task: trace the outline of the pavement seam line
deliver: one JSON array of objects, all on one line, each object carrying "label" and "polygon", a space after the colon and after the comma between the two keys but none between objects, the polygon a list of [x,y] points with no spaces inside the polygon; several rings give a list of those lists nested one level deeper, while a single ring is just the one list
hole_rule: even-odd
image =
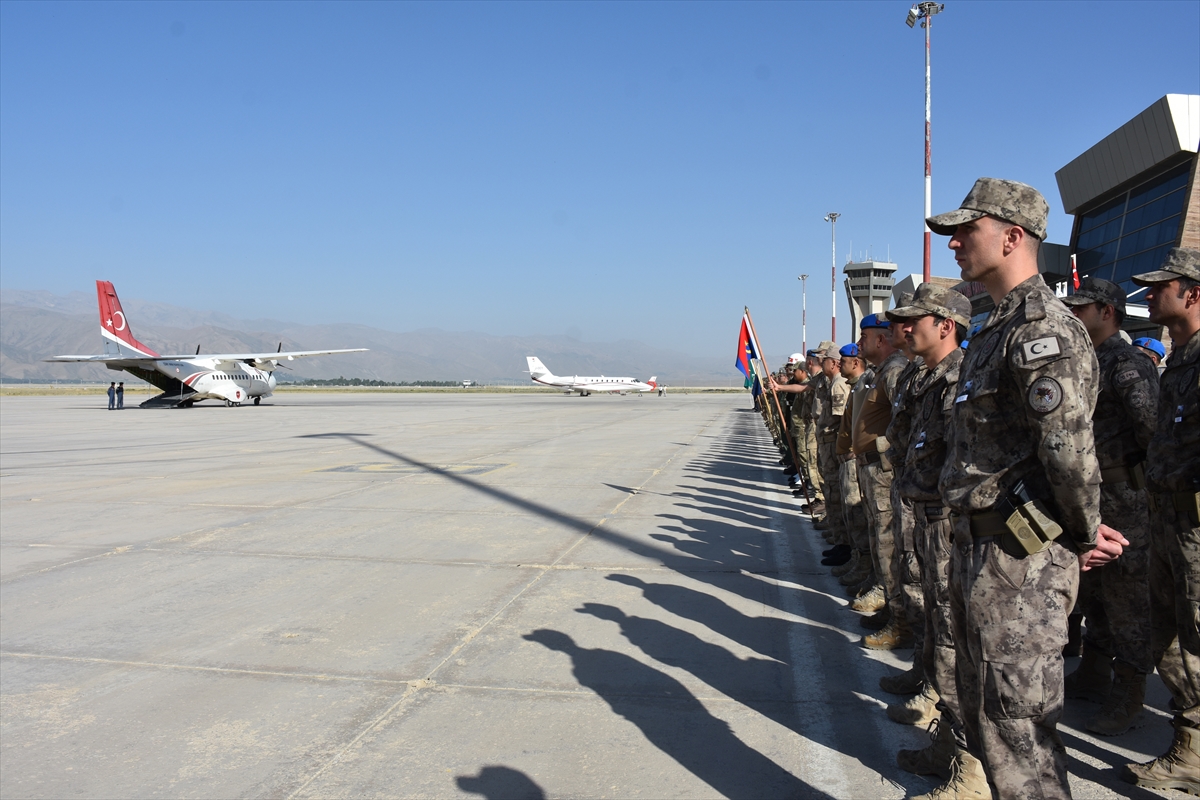
[{"label": "pavement seam line", "polygon": [[[381,725],[398,709],[422,687],[410,685],[396,701],[328,760],[288,796],[288,800],[292,800],[328,770],[334,766],[363,738]],[[445,658],[431,669],[426,678],[426,685],[433,685],[435,674],[493,622],[519,598],[535,585],[549,572],[548,568],[541,571],[497,610],[492,616],[477,628],[464,636]],[[720,414],[710,418],[684,446],[679,447],[637,487],[638,491],[662,471],[702,433],[716,421]],[[555,566],[589,538],[591,534],[634,495],[630,494],[619,502],[610,513],[601,519],[551,563],[551,567]]]}]

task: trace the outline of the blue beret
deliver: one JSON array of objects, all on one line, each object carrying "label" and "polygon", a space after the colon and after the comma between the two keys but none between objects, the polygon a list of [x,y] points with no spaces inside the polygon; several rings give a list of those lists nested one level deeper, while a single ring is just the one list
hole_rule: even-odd
[{"label": "blue beret", "polygon": [[865,330],[871,328],[890,328],[890,322],[885,318],[878,314],[872,314],[865,317],[860,324],[860,329]]},{"label": "blue beret", "polygon": [[857,344],[849,344],[842,347],[839,351],[840,355],[844,357],[859,357],[859,349]]},{"label": "blue beret", "polygon": [[1165,349],[1161,341],[1148,337],[1145,337],[1134,340],[1132,343],[1133,345],[1147,349],[1157,354],[1160,359],[1165,357]]}]

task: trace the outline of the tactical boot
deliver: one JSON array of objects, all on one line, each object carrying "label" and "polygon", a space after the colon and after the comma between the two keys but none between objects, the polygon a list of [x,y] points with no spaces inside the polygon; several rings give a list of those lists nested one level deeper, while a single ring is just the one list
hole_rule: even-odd
[{"label": "tactical boot", "polygon": [[914,636],[903,616],[896,614],[885,628],[873,634],[863,636],[863,644],[866,648],[876,650],[893,650],[911,648],[914,643]]},{"label": "tactical boot", "polygon": [[863,580],[857,584],[847,587],[846,592],[848,597],[852,599],[856,599],[868,593],[874,586],[876,582],[875,574],[872,568]]},{"label": "tactical boot", "polygon": [[950,776],[948,782],[927,794],[916,796],[910,800],[992,800],[993,796],[981,761],[965,751],[959,749],[950,766]]},{"label": "tactical boot", "polygon": [[854,551],[849,545],[842,544],[838,544],[826,550],[822,551],[822,557],[826,558],[844,553],[848,556]]},{"label": "tactical boot", "polygon": [[1145,788],[1162,790],[1167,789],[1176,789],[1194,796],[1200,796],[1200,729],[1182,726],[1175,722],[1175,737],[1166,754],[1147,764],[1127,764],[1122,776],[1126,781]]},{"label": "tactical boot", "polygon": [[887,716],[895,722],[922,727],[926,727],[934,720],[940,718],[940,712],[935,706],[941,697],[929,682],[925,682],[920,693],[901,703],[889,704],[886,710]]},{"label": "tactical boot", "polygon": [[1146,676],[1138,673],[1135,669],[1121,662],[1114,662],[1115,679],[1111,690],[1100,711],[1087,722],[1086,726],[1089,731],[1106,736],[1114,736],[1126,733],[1142,711],[1145,696]]},{"label": "tactical boot", "polygon": [[812,524],[815,530],[824,531],[829,529],[829,525],[825,517],[821,517],[821,518],[813,520]]},{"label": "tactical boot", "polygon": [[1094,647],[1085,643],[1081,662],[1075,671],[1066,676],[1064,683],[1064,697],[1072,699],[1084,699],[1103,704],[1111,689],[1112,683],[1111,671],[1112,667],[1112,656],[1102,653]]},{"label": "tactical boot", "polygon": [[951,766],[958,751],[950,725],[942,725],[940,719],[935,719],[930,724],[931,744],[922,750],[900,750],[897,755],[897,766],[908,772],[920,775],[937,775],[947,781],[951,776]]},{"label": "tactical boot", "polygon": [[830,574],[839,578],[849,573],[858,568],[861,559],[861,555],[857,550],[853,550],[850,558],[844,565],[834,567],[830,570]]},{"label": "tactical boot", "polygon": [[806,504],[801,507],[801,511],[816,516],[823,515],[825,512],[825,506],[823,502],[819,500],[815,500],[810,504]]},{"label": "tactical boot", "polygon": [[860,552],[858,561],[853,569],[841,575],[839,580],[843,586],[854,586],[860,583],[869,577],[873,571],[872,559],[866,554]]},{"label": "tactical boot", "polygon": [[885,605],[873,614],[861,617],[859,621],[860,627],[873,631],[878,631],[884,629],[891,620],[891,611],[889,606]]},{"label": "tactical boot", "polygon": [[821,564],[827,566],[841,566],[850,561],[854,550],[846,545],[837,545],[829,551],[827,555],[822,559]]},{"label": "tactical boot", "polygon": [[888,675],[880,678],[879,683],[881,689],[892,694],[901,695],[913,695],[918,693],[923,689],[924,675],[918,654],[909,670],[895,675]]},{"label": "tactical boot", "polygon": [[858,597],[851,604],[851,609],[856,612],[866,614],[871,614],[883,608],[886,604],[886,600],[883,587],[877,583],[872,586],[868,592]]}]

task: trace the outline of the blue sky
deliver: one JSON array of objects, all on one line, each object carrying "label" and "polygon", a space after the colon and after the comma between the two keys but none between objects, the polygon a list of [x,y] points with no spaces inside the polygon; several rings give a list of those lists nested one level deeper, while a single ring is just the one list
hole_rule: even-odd
[{"label": "blue sky", "polygon": [[[431,327],[502,334],[567,333],[589,340],[633,339],[733,361],[740,309],[749,304],[768,355],[800,348],[800,272],[809,273],[809,346],[829,334],[830,231],[823,214],[838,210],[838,258],[891,255],[903,274],[921,271],[924,37],[902,23],[909,3],[178,3],[6,3],[0,4],[0,286],[90,293],[95,278],[112,279],[124,296],[301,322],[357,322],[397,330]],[[1012,178],[1040,187],[1052,204],[1050,241],[1067,242],[1070,228],[1055,187],[1053,172],[1166,93],[1200,93],[1200,2],[968,2],[951,0],[933,27],[934,212],[954,208],[980,174]],[[943,240],[935,239],[934,273],[956,274]],[[843,298],[838,331],[848,337]]]}]

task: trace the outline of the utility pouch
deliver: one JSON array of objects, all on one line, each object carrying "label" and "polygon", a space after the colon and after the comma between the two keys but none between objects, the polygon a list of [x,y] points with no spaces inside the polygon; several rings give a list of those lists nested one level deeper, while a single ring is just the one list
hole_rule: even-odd
[{"label": "utility pouch", "polygon": [[1130,488],[1136,491],[1140,491],[1146,487],[1145,477],[1144,462],[1141,462],[1129,468],[1130,475],[1129,484]]},{"label": "utility pouch", "polygon": [[1043,504],[1035,500],[1023,504],[1015,509],[1006,521],[1006,526],[1016,539],[1022,550],[1030,555],[1044,551],[1062,532],[1062,527],[1054,521]]},{"label": "utility pouch", "polygon": [[[1005,525],[1024,555],[1032,555],[1043,551],[1062,534],[1063,529],[1053,518],[1043,502],[1031,497],[1025,487],[1023,481],[1018,481],[1012,488],[1006,498],[996,508],[1005,515]],[[1020,558],[1022,553],[1009,553]]]}]

